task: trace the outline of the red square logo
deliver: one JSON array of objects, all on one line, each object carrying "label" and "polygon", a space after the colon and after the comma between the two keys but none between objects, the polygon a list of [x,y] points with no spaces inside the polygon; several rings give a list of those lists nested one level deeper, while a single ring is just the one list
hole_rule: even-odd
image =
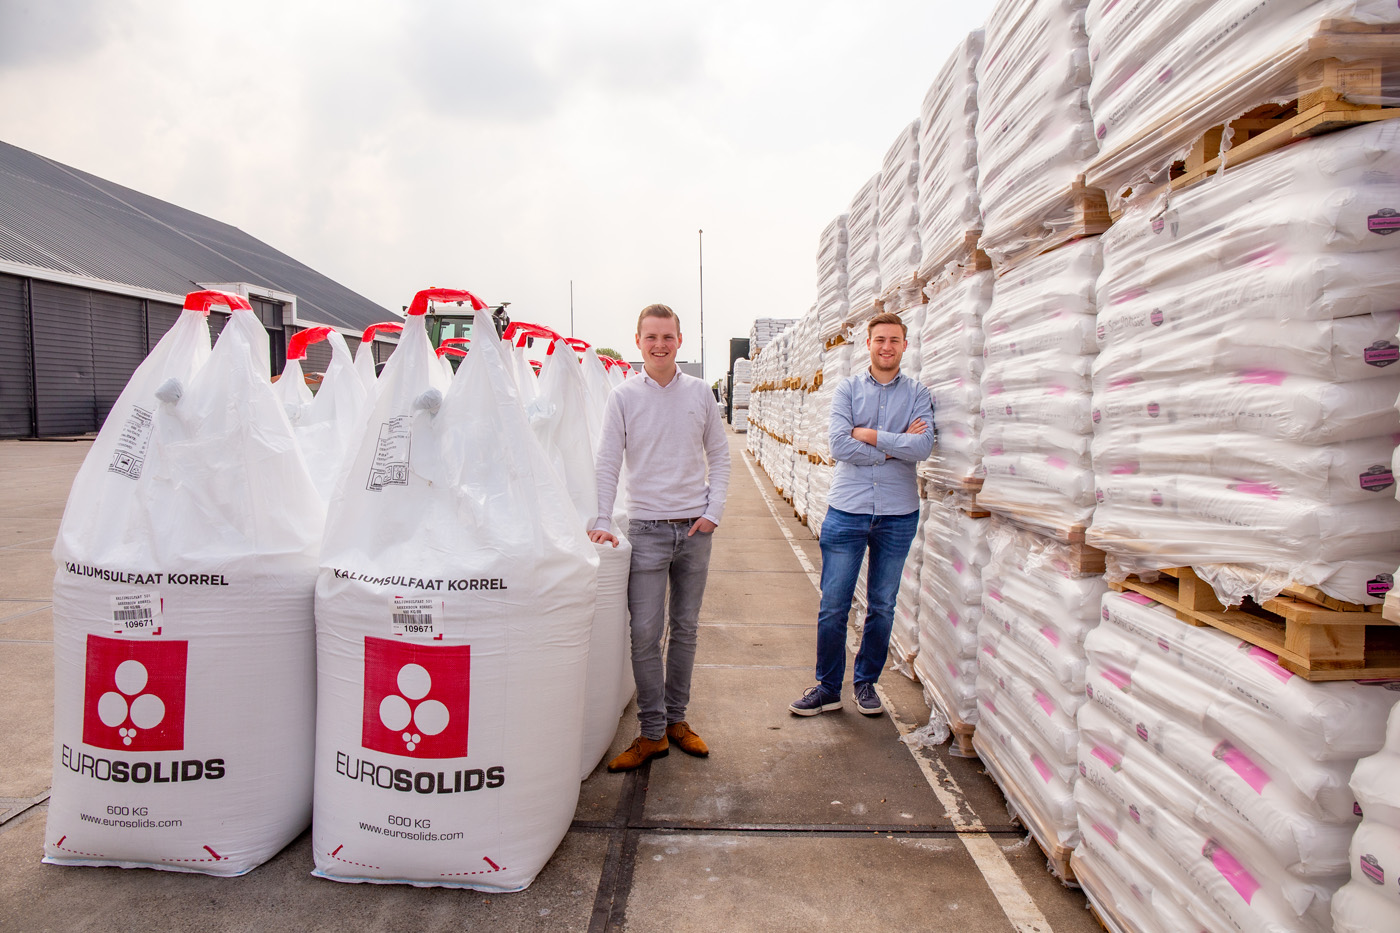
[{"label": "red square logo", "polygon": [[90,746],[120,751],[171,751],[183,749],[188,641],[119,639],[89,634],[87,640],[83,742]]},{"label": "red square logo", "polygon": [[431,759],[467,757],[470,680],[470,646],[434,646],[370,637],[365,637],[364,694],[362,744],[366,749],[407,757]]}]

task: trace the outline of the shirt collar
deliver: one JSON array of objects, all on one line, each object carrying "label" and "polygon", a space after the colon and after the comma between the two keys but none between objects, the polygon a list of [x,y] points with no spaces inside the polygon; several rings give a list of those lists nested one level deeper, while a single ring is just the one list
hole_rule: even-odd
[{"label": "shirt collar", "polygon": [[677,384],[682,374],[678,367],[671,380],[664,386],[654,380],[644,368],[641,370],[641,377],[645,383],[662,390],[668,389]]},{"label": "shirt collar", "polygon": [[906,377],[902,371],[896,374],[895,378],[886,384],[882,384],[875,380],[868,366],[861,372],[864,379],[877,388],[887,388],[895,386],[902,379]]}]

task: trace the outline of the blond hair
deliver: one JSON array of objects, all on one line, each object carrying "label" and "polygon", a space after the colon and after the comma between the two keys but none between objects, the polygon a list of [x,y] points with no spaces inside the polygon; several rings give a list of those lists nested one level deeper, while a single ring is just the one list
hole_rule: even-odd
[{"label": "blond hair", "polygon": [[637,323],[636,334],[640,336],[642,321],[649,317],[662,318],[668,318],[675,321],[677,331],[679,335],[681,328],[679,317],[669,306],[657,303],[646,306],[639,315]]},{"label": "blond hair", "polygon": [[898,314],[891,312],[884,312],[877,315],[870,320],[867,326],[867,340],[872,335],[875,327],[880,325],[891,324],[899,326],[905,339],[907,340],[907,326],[903,320]]}]

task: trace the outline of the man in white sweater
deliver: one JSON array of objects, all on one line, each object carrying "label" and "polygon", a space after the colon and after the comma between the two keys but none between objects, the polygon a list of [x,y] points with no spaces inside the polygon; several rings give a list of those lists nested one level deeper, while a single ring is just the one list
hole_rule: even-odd
[{"label": "man in white sweater", "polygon": [[[633,666],[641,735],[607,766],[609,771],[632,771],[652,758],[666,756],[672,741],[690,755],[708,756],[708,747],[686,722],[701,603],[707,577],[712,538],[723,511],[730,472],[728,446],[718,408],[704,381],[679,371],[675,359],[682,340],[678,316],[667,306],[653,303],[639,315],[636,340],[644,362],[644,372],[625,381],[610,393],[597,460],[598,514],[589,535],[593,541],[617,544],[611,521],[621,468],[627,465],[628,537],[632,546],[628,598]],[[663,657],[669,583],[669,636]]]}]

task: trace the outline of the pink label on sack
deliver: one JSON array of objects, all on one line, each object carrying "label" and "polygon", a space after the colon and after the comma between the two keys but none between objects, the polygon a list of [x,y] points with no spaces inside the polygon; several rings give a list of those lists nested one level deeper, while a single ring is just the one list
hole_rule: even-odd
[{"label": "pink label on sack", "polygon": [[1060,385],[1050,385],[1045,390],[1046,394],[1052,396],[1061,396],[1067,393],[1067,387]]},{"label": "pink label on sack", "polygon": [[1120,594],[1121,598],[1145,606],[1153,606],[1158,605],[1155,601],[1140,593],[1130,591]]},{"label": "pink label on sack", "polygon": [[1110,668],[1104,668],[1101,673],[1103,677],[1122,692],[1128,692],[1132,684],[1132,680],[1129,674]]},{"label": "pink label on sack", "polygon": [[963,573],[965,565],[960,558],[955,557],[952,562],[955,570],[958,574]]},{"label": "pink label on sack", "polygon": [[947,614],[951,625],[954,627],[959,627],[961,622],[960,616],[955,610],[949,610]]},{"label": "pink label on sack", "polygon": [[1295,675],[1279,665],[1277,655],[1257,646],[1248,646],[1247,655],[1261,665],[1267,671],[1280,681],[1286,683],[1292,679]]},{"label": "pink label on sack", "polygon": [[1141,381],[1138,377],[1130,376],[1118,378],[1110,381],[1107,386],[1108,391],[1114,391],[1132,386]]},{"label": "pink label on sack", "polygon": [[1240,370],[1239,381],[1241,385],[1264,385],[1281,386],[1287,377],[1287,373],[1280,371],[1261,369]]},{"label": "pink label on sack", "polygon": [[1061,470],[1066,469],[1069,465],[1069,463],[1063,459],[1055,456],[1047,456],[1045,461],[1048,466]]},{"label": "pink label on sack", "polygon": [[1259,883],[1230,852],[1211,839],[1203,848],[1202,854],[1231,885],[1246,903],[1251,903],[1253,895],[1261,888]]},{"label": "pink label on sack", "polygon": [[1098,759],[1107,765],[1112,771],[1116,772],[1120,770],[1122,758],[1116,751],[1110,748],[1102,746],[1094,746],[1091,751],[1092,756]]},{"label": "pink label on sack", "polygon": [[1002,600],[1002,596],[998,590],[990,587],[988,587],[986,591],[987,595],[996,601],[1001,602]]},{"label": "pink label on sack", "polygon": [[1091,824],[1094,831],[1116,848],[1117,846],[1118,834],[1113,828],[1101,823],[1096,822]]},{"label": "pink label on sack", "polygon": [[960,673],[955,664],[951,661],[946,662],[946,666],[950,674],[955,680],[960,678]]},{"label": "pink label on sack", "polygon": [[980,699],[983,706],[995,715],[999,715],[999,711],[994,701],[989,698],[984,697]]},{"label": "pink label on sack", "polygon": [[982,652],[993,658],[997,658],[997,652],[994,646],[989,643],[983,643],[982,648]]},{"label": "pink label on sack", "polygon": [[1032,754],[1032,762],[1044,782],[1049,783],[1053,775],[1053,771],[1043,760],[1039,755]]},{"label": "pink label on sack", "polygon": [[1140,470],[1140,464],[1136,461],[1126,461],[1112,466],[1111,471],[1111,475],[1128,475],[1137,474]]},{"label": "pink label on sack", "polygon": [[1213,756],[1224,763],[1239,776],[1258,794],[1262,794],[1263,790],[1271,781],[1269,775],[1256,763],[1231,743],[1221,741],[1213,751]]},{"label": "pink label on sack", "polygon": [[1124,291],[1116,295],[1111,299],[1110,304],[1116,305],[1137,299],[1146,294],[1148,290],[1141,288],[1132,288]]},{"label": "pink label on sack", "polygon": [[1395,484],[1395,480],[1392,471],[1384,465],[1373,465],[1359,475],[1360,488],[1367,491],[1382,491]]},{"label": "pink label on sack", "polygon": [[1041,634],[1053,646],[1058,648],[1060,644],[1060,636],[1058,632],[1051,627],[1047,626],[1040,630]]},{"label": "pink label on sack", "polygon": [[1366,854],[1358,857],[1358,867],[1364,876],[1377,885],[1384,885],[1385,881],[1384,871],[1377,858],[1371,854]]},{"label": "pink label on sack", "polygon": [[1385,236],[1400,230],[1400,213],[1392,208],[1383,208],[1368,217],[1368,230],[1379,235]]},{"label": "pink label on sack", "polygon": [[1034,698],[1041,707],[1047,716],[1053,716],[1056,710],[1056,707],[1052,699],[1047,695],[1040,691],[1034,691]]},{"label": "pink label on sack", "polygon": [[1387,366],[1400,359],[1400,346],[1385,340],[1378,340],[1363,350],[1363,361],[1368,365],[1379,367]]},{"label": "pink label on sack", "polygon": [[1278,487],[1265,483],[1240,482],[1229,484],[1228,488],[1235,491],[1267,498],[1278,501],[1281,495],[1281,491]]}]

